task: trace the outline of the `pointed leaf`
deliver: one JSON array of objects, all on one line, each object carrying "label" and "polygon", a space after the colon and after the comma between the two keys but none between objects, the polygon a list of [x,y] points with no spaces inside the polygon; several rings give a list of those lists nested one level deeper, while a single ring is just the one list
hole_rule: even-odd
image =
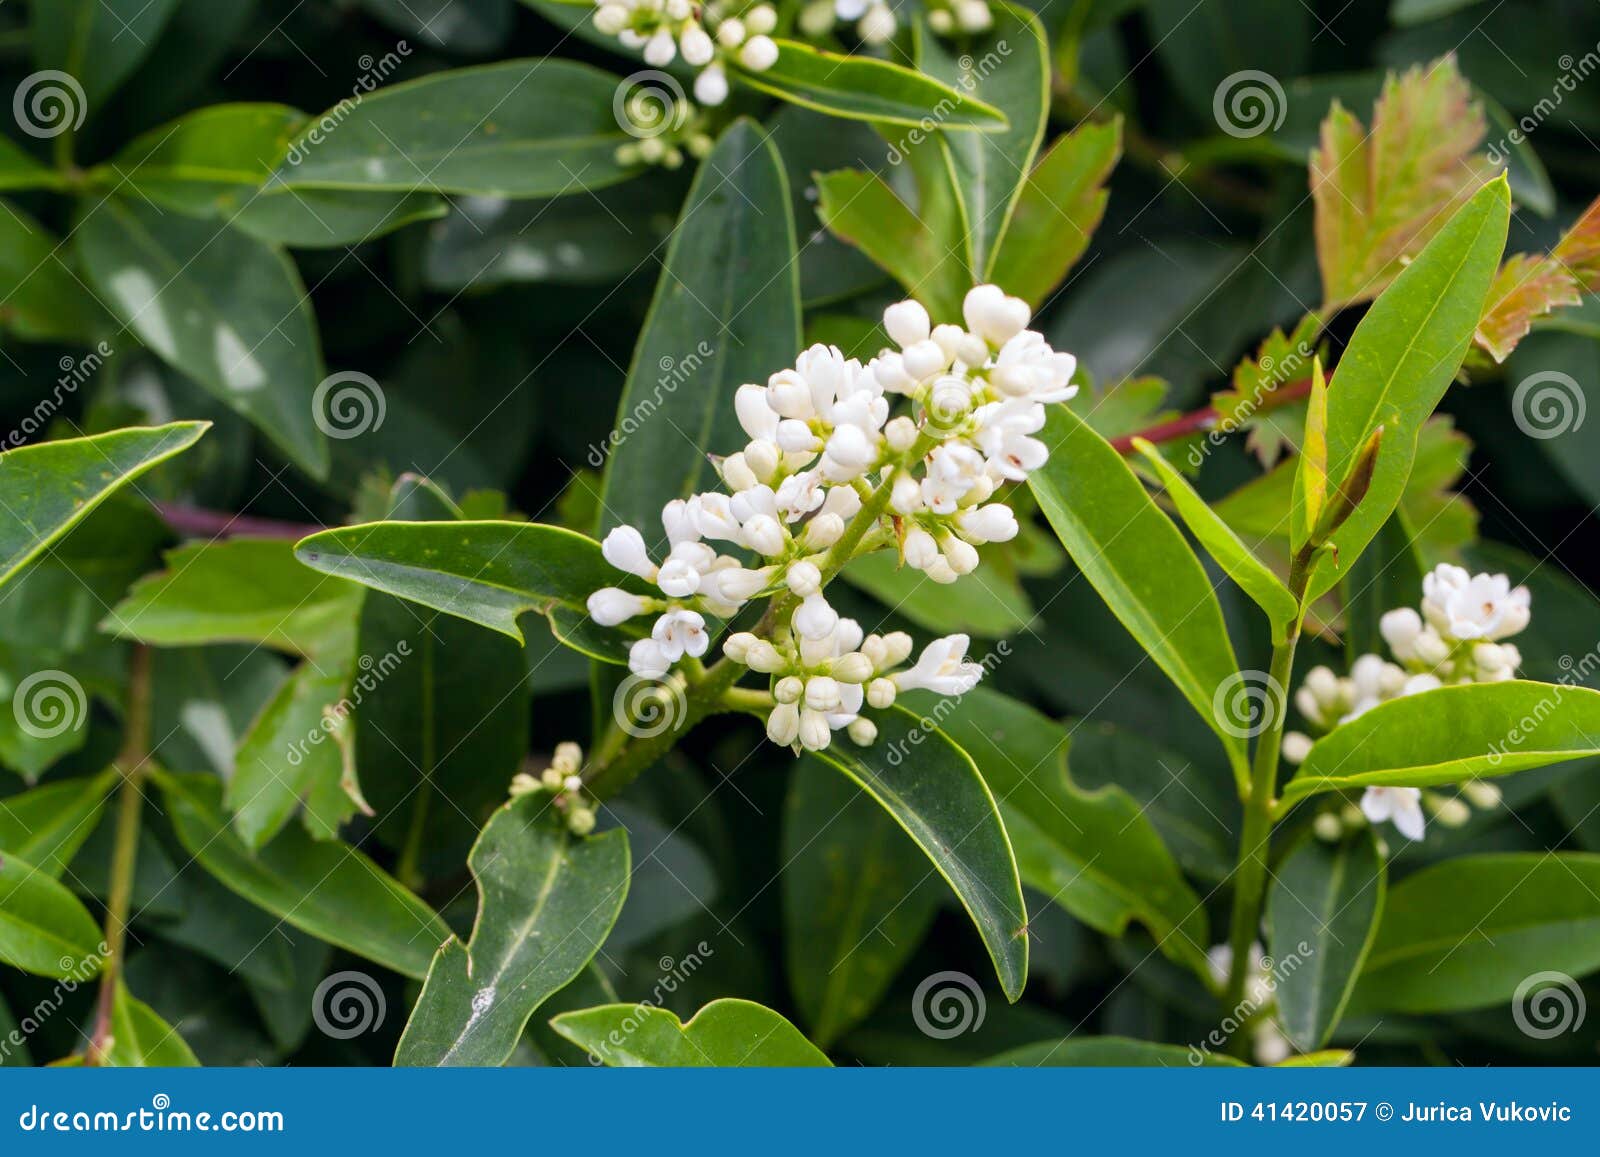
[{"label": "pointed leaf", "polygon": [[1313,360],[1311,392],[1308,400],[1304,434],[1301,444],[1291,509],[1290,552],[1298,552],[1311,538],[1323,515],[1328,499],[1327,386],[1320,360]]},{"label": "pointed leaf", "polygon": [[1535,320],[1563,307],[1578,306],[1582,300],[1578,282],[1570,271],[1555,259],[1518,253],[1506,259],[1497,274],[1489,292],[1485,311],[1474,335],[1474,341],[1498,363],[1503,363],[1530,330]]},{"label": "pointed leaf", "polygon": [[145,57],[176,8],[179,0],[51,0],[31,6],[33,17],[31,34],[35,58],[40,68],[58,70],[74,78],[89,106],[87,110],[72,103],[69,114],[78,116],[101,109],[105,98],[127,78]]},{"label": "pointed leaf", "polygon": [[148,1005],[134,997],[124,983],[119,982],[113,1001],[111,1027],[111,1046],[105,1062],[113,1067],[198,1067],[199,1061],[175,1028],[168,1024]]},{"label": "pointed leaf", "polygon": [[[88,342],[112,328],[111,320],[68,263],[62,241],[22,210],[8,202],[0,201],[0,328],[25,340]],[[4,162],[4,144],[0,144],[0,163]]]},{"label": "pointed leaf", "polygon": [[1243,779],[1247,756],[1246,735],[1216,704],[1237,681],[1238,666],[1211,582],[1180,531],[1160,510],[1121,456],[1069,408],[1054,406],[1041,437],[1050,448],[1049,462],[1029,478],[1044,513],[1077,565],[1117,617],[1219,737],[1238,776]]},{"label": "pointed leaf", "polygon": [[769,68],[758,73],[736,66],[731,71],[744,85],[778,98],[835,116],[892,125],[921,126],[930,119],[939,128],[948,130],[1005,128],[1005,115],[985,102],[964,94],[918,71],[869,56],[836,54],[780,38],[778,60]]},{"label": "pointed leaf", "polygon": [[[1308,1051],[1322,1047],[1337,1026],[1378,929],[1383,907],[1386,879],[1385,864],[1370,827],[1332,845],[1308,836],[1295,845],[1274,870],[1267,900],[1268,954],[1277,962],[1275,991],[1280,1023],[1294,1045]],[[1291,971],[1286,962],[1299,961]]]},{"label": "pointed leaf", "polygon": [[231,890],[309,934],[408,976],[423,978],[436,950],[450,935],[448,927],[430,908],[355,848],[332,841],[317,841],[297,826],[287,826],[277,838],[253,854],[230,828],[222,803],[222,784],[208,775],[160,775],[159,784],[178,839],[203,867]]},{"label": "pointed leaf", "polygon": [[396,1065],[499,1066],[511,1055],[530,1017],[541,1004],[579,974],[602,945],[620,911],[629,886],[629,851],[626,833],[616,830],[592,837],[571,836],[543,792],[514,798],[488,821],[468,861],[479,892],[479,911],[468,943],[453,938],[438,951],[397,1049]]},{"label": "pointed leaf", "polygon": [[161,358],[249,420],[292,461],[316,479],[326,477],[330,456],[314,394],[325,376],[315,319],[305,287],[289,257],[234,227],[163,211],[153,205],[112,196],[87,205],[74,237],[90,281],[115,316]]},{"label": "pointed leaf", "polygon": [[668,1010],[644,1004],[614,1004],[563,1014],[551,1022],[556,1031],[610,1067],[827,1067],[830,1061],[782,1016],[758,1004],[740,999],[719,999],[708,1004],[686,1023]]},{"label": "pointed leaf", "polygon": [[294,547],[297,557],[309,567],[469,620],[524,642],[517,616],[532,610],[547,616],[558,639],[575,649],[606,662],[625,663],[630,639],[621,631],[599,627],[588,618],[586,601],[590,593],[604,586],[629,586],[626,577],[605,562],[597,541],[563,528],[540,524],[501,522],[422,523],[390,521],[330,530],[306,538]]},{"label": "pointed leaf", "polygon": [[622,523],[639,528],[650,543],[659,537],[662,504],[705,489],[716,477],[706,454],[730,455],[749,441],[738,424],[733,405],[734,392],[745,382],[764,381],[776,366],[791,364],[800,347],[800,300],[795,234],[786,179],[776,150],[752,121],[738,120],[726,130],[699,169],[671,239],[650,312],[636,346],[606,462],[602,496],[605,530]]},{"label": "pointed leaf", "polygon": [[880,730],[876,741],[866,748],[836,743],[816,756],[845,774],[883,806],[922,850],[953,889],[979,930],[1008,1000],[1019,999],[1027,976],[1026,914],[1016,862],[993,796],[968,755],[941,731],[898,706],[873,717]]},{"label": "pointed leaf", "polygon": [[117,489],[194,444],[211,424],[204,422],[181,422],[158,427],[124,429],[90,437],[58,440],[23,447],[0,454],[0,481],[4,486],[4,518],[0,520],[0,585],[10,579],[26,564],[83,519]]},{"label": "pointed leaf", "polygon": [[1150,442],[1135,437],[1133,444],[1154,469],[1184,524],[1229,577],[1268,614],[1276,637],[1281,638],[1287,626],[1299,616],[1298,603],[1275,573],[1262,562]]},{"label": "pointed leaf", "polygon": [[80,900],[62,884],[9,851],[0,851],[0,962],[46,977],[84,979],[97,973],[104,962],[101,931]]},{"label": "pointed leaf", "polygon": [[950,261],[940,236],[929,226],[927,213],[914,212],[878,175],[853,169],[816,174],[819,219],[835,236],[859,249],[939,318],[958,317],[969,278],[960,263]]},{"label": "pointed leaf", "polygon": [[1424,787],[1514,772],[1600,753],[1600,691],[1565,685],[1515,680],[1505,682],[1448,686],[1385,702],[1336,729],[1317,742],[1283,793],[1286,802],[1324,791],[1382,785]]},{"label": "pointed leaf", "polygon": [[0,799],[0,853],[18,856],[45,875],[59,879],[77,851],[93,832],[110,791],[120,780],[114,768],[95,776],[54,783]]}]

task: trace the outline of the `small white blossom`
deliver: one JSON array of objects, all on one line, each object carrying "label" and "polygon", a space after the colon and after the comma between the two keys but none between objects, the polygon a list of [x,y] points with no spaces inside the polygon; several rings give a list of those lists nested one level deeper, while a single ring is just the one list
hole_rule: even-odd
[{"label": "small white blossom", "polygon": [[586,605],[590,617],[601,626],[614,626],[652,609],[652,600],[613,587],[600,589],[590,595]]},{"label": "small white blossom", "polygon": [[930,642],[924,649],[915,666],[893,676],[893,682],[899,691],[926,689],[942,695],[961,695],[974,688],[983,676],[983,667],[965,658],[970,639],[966,634],[953,634]]},{"label": "small white blossom", "polygon": [[1374,786],[1367,788],[1362,797],[1360,806],[1363,813],[1372,824],[1391,822],[1402,835],[1413,841],[1421,840],[1424,836],[1425,820],[1421,805],[1421,790],[1411,787]]}]

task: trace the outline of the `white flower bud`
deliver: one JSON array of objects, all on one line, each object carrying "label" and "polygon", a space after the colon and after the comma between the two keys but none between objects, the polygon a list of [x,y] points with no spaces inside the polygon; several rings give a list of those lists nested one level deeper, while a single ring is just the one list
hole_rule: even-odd
[{"label": "white flower bud", "polygon": [[638,530],[630,526],[620,526],[611,531],[602,543],[602,553],[607,562],[617,569],[648,579],[655,578],[657,569],[650,560],[642,536]]},{"label": "white flower bud", "polygon": [[957,344],[955,352],[956,358],[967,366],[975,369],[983,367],[989,359],[989,347],[981,337],[970,333],[964,335]]},{"label": "white flower bud", "polygon": [[682,32],[679,39],[679,48],[686,63],[698,67],[708,64],[714,56],[715,47],[711,38],[701,26],[693,25]]},{"label": "white flower bud", "polygon": [[841,700],[839,684],[835,679],[825,676],[813,676],[806,681],[804,702],[806,706],[812,710],[824,712],[836,711],[840,706]]},{"label": "white flower bud", "polygon": [[722,460],[720,472],[723,481],[731,490],[738,491],[759,484],[760,480],[749,466],[743,453],[738,452]]},{"label": "white flower bud", "polygon": [[907,564],[919,570],[925,571],[940,557],[938,545],[931,534],[919,527],[913,527],[906,533],[903,545],[903,555]]},{"label": "white flower bud", "polygon": [[892,680],[882,677],[873,679],[867,686],[866,698],[869,705],[876,709],[885,709],[893,705],[897,694],[897,690]]},{"label": "white flower bud", "polygon": [[1338,678],[1327,666],[1320,665],[1311,669],[1306,675],[1304,685],[1320,704],[1330,704],[1336,701],[1340,693]]},{"label": "white flower bud", "polygon": [[950,584],[956,582],[960,576],[943,556],[939,556],[923,573],[932,581],[942,584]]},{"label": "white flower bud", "polygon": [[956,18],[963,31],[975,33],[985,31],[992,26],[993,17],[987,0],[955,0]]},{"label": "white flower bud", "polygon": [[1380,632],[1397,659],[1408,661],[1416,657],[1415,644],[1424,629],[1421,617],[1415,609],[1407,607],[1389,611],[1380,618]]},{"label": "white flower bud", "polygon": [[[1031,316],[1031,311],[1025,302],[1018,298],[1007,296],[997,285],[979,285],[968,292],[963,303],[963,315],[971,331],[998,347],[1026,328]],[[978,0],[986,18],[988,14],[987,5]]]},{"label": "white flower bud", "polygon": [[815,416],[813,398],[809,385],[799,373],[792,369],[787,369],[770,376],[767,392],[767,400],[770,407],[782,418],[805,421]]},{"label": "white flower bud", "polygon": [[785,419],[779,423],[776,439],[778,446],[787,453],[801,454],[814,452],[822,447],[822,441],[810,428],[806,421],[798,419]]},{"label": "white flower bud", "polygon": [[572,833],[580,837],[589,835],[594,829],[596,822],[596,813],[589,807],[574,807],[567,815],[567,826]]},{"label": "white flower bud", "polygon": [[953,536],[947,536],[942,543],[944,557],[950,567],[958,576],[968,574],[976,569],[980,561],[978,552],[971,544]]},{"label": "white flower bud", "polygon": [[912,515],[924,509],[922,488],[918,481],[908,473],[899,473],[891,487],[890,507],[895,513],[903,515]]},{"label": "white flower bud", "polygon": [[904,300],[886,307],[883,316],[883,324],[891,340],[903,348],[928,340],[931,330],[931,320],[925,307],[915,300]]},{"label": "white flower bud", "polygon": [[768,737],[773,743],[783,746],[792,745],[798,737],[800,725],[800,710],[794,702],[779,702],[768,716],[766,732]]},{"label": "white flower bud", "polygon": [[633,673],[646,678],[658,679],[665,675],[671,664],[659,643],[651,638],[637,640],[629,650],[629,667]]},{"label": "white flower bud", "polygon": [[887,3],[876,3],[871,5],[858,23],[858,33],[864,42],[871,45],[880,45],[888,42],[896,32],[897,23],[894,13]]},{"label": "white flower bud", "polygon": [[1479,643],[1474,646],[1472,651],[1474,664],[1483,672],[1493,672],[1504,669],[1508,666],[1508,657],[1505,652],[1505,648],[1495,643]]},{"label": "white flower bud", "polygon": [[776,701],[782,703],[796,703],[803,697],[805,684],[801,678],[791,675],[779,679],[773,689],[773,694]]},{"label": "white flower bud", "polygon": [[563,787],[566,791],[575,793],[581,791],[583,786],[583,782],[580,776],[573,774],[565,777],[563,781]]},{"label": "white flower bud", "polygon": [[859,746],[870,746],[876,739],[878,732],[876,725],[869,719],[862,717],[857,717],[847,725],[847,734],[852,741]]},{"label": "white flower bud", "polygon": [[542,786],[551,791],[559,791],[566,775],[558,768],[552,766],[547,768],[541,773],[540,782]]},{"label": "white flower bud", "polygon": [[566,775],[573,774],[580,770],[582,765],[582,749],[576,742],[565,741],[557,744],[553,753],[551,765],[559,774]]},{"label": "white flower bud", "polygon": [[1284,759],[1295,766],[1304,762],[1312,747],[1312,740],[1308,735],[1297,731],[1288,731],[1283,736],[1281,751]]},{"label": "white flower bud", "polygon": [[599,7],[594,16],[595,28],[607,36],[615,36],[626,27],[629,17],[627,9],[623,5],[607,3]]},{"label": "white flower bud", "polygon": [[586,605],[590,617],[600,626],[614,626],[651,609],[653,601],[611,586],[596,591],[589,596]]},{"label": "white flower bud", "polygon": [[897,453],[903,453],[911,448],[917,438],[917,429],[914,421],[909,416],[901,415],[890,420],[885,426],[883,432],[887,443],[891,449]]},{"label": "white flower bud", "polygon": [[1435,819],[1445,827],[1461,827],[1471,819],[1471,809],[1466,802],[1459,798],[1435,795],[1430,793],[1427,800]]},{"label": "white flower bud", "polygon": [[948,9],[936,9],[928,13],[928,20],[930,28],[939,35],[949,35],[954,29],[954,18]]},{"label": "white flower bud", "polygon": [[677,54],[677,48],[669,29],[662,27],[652,34],[644,46],[643,55],[645,62],[657,68],[661,68],[671,63]]},{"label": "white flower bud", "polygon": [[671,558],[659,570],[656,578],[657,584],[664,593],[673,598],[687,598],[697,593],[700,586],[700,575],[697,569],[688,562],[680,558]]},{"label": "white flower bud", "polygon": [[1318,839],[1330,843],[1339,841],[1343,834],[1343,825],[1338,815],[1331,812],[1323,812],[1318,814],[1313,822],[1313,830]]},{"label": "white flower bud", "polygon": [[778,468],[782,452],[774,441],[764,439],[752,441],[744,451],[745,462],[759,481],[763,483],[770,482]]},{"label": "white flower bud", "polygon": [[765,674],[775,673],[787,667],[787,661],[771,642],[758,639],[755,643],[751,644],[746,651],[744,662],[753,670]]},{"label": "white flower bud", "polygon": [[735,662],[748,664],[748,655],[750,648],[759,641],[757,636],[747,630],[730,634],[723,644],[723,653]]},{"label": "white flower bud", "polygon": [[831,731],[824,713],[803,708],[800,713],[800,726],[799,739],[802,746],[807,750],[815,751],[825,749],[831,740]]},{"label": "white flower bud", "polygon": [[1503,799],[1501,789],[1495,784],[1480,780],[1471,780],[1461,785],[1461,790],[1474,807],[1484,810],[1491,809],[1499,806]]},{"label": "white flower bud", "polygon": [[793,629],[804,638],[814,640],[826,639],[833,631],[838,622],[838,615],[820,593],[814,593],[804,599],[801,605],[794,611],[791,622]]},{"label": "white flower bud", "polygon": [[723,47],[731,49],[736,48],[746,39],[746,28],[743,22],[736,18],[728,18],[719,24],[716,31],[716,39]]},{"label": "white flower bud", "polygon": [[828,511],[816,515],[808,522],[802,535],[802,542],[808,549],[816,551],[824,550],[831,546],[841,538],[846,528],[845,520],[839,515]]},{"label": "white flower bud", "polygon": [[900,665],[910,654],[914,647],[914,641],[910,635],[903,631],[895,631],[881,637],[884,650],[884,659],[879,665],[879,671]]},{"label": "white flower bud", "polygon": [[1416,638],[1413,645],[1418,659],[1432,667],[1443,663],[1449,658],[1451,647],[1441,636],[1438,631],[1430,626],[1421,632]]},{"label": "white flower bud", "polygon": [[968,541],[979,544],[1010,541],[1019,533],[1019,527],[1012,509],[1003,503],[995,503],[957,512],[955,517],[956,525]]},{"label": "white flower bud", "polygon": [[817,593],[821,588],[821,572],[815,564],[805,559],[790,564],[785,575],[786,585],[793,594],[803,599]]},{"label": "white flower bud", "polygon": [[769,69],[778,60],[779,50],[774,40],[764,35],[758,35],[747,40],[739,50],[739,60],[744,67],[752,71],[759,72]]},{"label": "white flower bud", "polygon": [[873,676],[873,662],[867,655],[859,651],[855,651],[845,654],[833,662],[832,669],[834,677],[841,682],[852,684],[863,684]]},{"label": "white flower bud", "polygon": [[702,592],[720,602],[731,604],[740,604],[752,598],[770,582],[771,568],[751,570],[734,565],[719,567],[702,578]]},{"label": "white flower bud", "polygon": [[693,86],[694,99],[704,107],[719,107],[727,98],[729,91],[729,84],[725,73],[720,65],[713,63],[706,67],[696,76]]},{"label": "white flower bud", "polygon": [[777,26],[777,15],[775,9],[769,5],[763,4],[752,8],[744,14],[743,19],[746,30],[751,34],[760,35],[770,34]]},{"label": "white flower bud", "polygon": [[780,523],[770,515],[758,514],[744,524],[740,541],[746,547],[768,557],[774,557],[783,553],[787,547],[788,537]]},{"label": "white flower bud", "polygon": [[885,391],[895,393],[909,393],[915,386],[916,382],[905,370],[903,358],[899,353],[885,352],[873,360],[869,365],[874,379]]},{"label": "white flower bud", "polygon": [[950,360],[938,343],[930,339],[916,343],[905,350],[901,359],[904,372],[914,379],[920,381],[930,378],[948,367]]}]

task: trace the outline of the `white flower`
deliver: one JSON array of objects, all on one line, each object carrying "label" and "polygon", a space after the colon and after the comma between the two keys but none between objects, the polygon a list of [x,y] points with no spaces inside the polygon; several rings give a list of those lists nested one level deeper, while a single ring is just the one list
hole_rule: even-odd
[{"label": "white flower", "polygon": [[913,527],[907,531],[903,545],[903,555],[906,563],[916,569],[924,571],[940,557],[938,545],[932,535],[919,527]]},{"label": "white flower", "polygon": [[679,39],[679,48],[686,63],[696,67],[702,67],[711,61],[715,52],[713,41],[703,28],[697,24],[684,30]]},{"label": "white flower", "polygon": [[727,48],[737,48],[745,39],[747,30],[743,22],[735,17],[723,20],[717,27],[716,36],[718,43]]},{"label": "white flower", "polygon": [[688,561],[682,558],[669,558],[660,569],[657,575],[657,584],[664,593],[673,598],[687,598],[699,592],[701,577],[699,571]]},{"label": "white flower", "polygon": [[929,339],[914,344],[904,350],[900,360],[903,372],[916,381],[922,381],[942,372],[950,366],[952,358],[940,346],[936,341]]},{"label": "white flower", "polygon": [[769,402],[768,389],[760,385],[746,384],[739,387],[734,398],[735,412],[742,429],[751,440],[775,440],[779,420],[779,416]]},{"label": "white flower", "polygon": [[764,35],[750,37],[739,50],[739,62],[746,68],[756,72],[766,71],[777,61],[779,54],[778,46],[771,38]]},{"label": "white flower", "polygon": [[727,566],[720,566],[702,578],[702,590],[705,595],[721,603],[740,604],[750,599],[769,584],[772,568],[746,569],[736,564]]},{"label": "white flower", "polygon": [[[891,340],[904,349],[929,339],[931,328],[931,321],[926,309],[916,300],[905,300],[888,306],[883,313],[883,324]],[[867,8],[866,0],[853,0],[859,3],[861,9],[853,16],[845,17],[841,7],[852,0],[839,0],[841,18],[856,20]]]},{"label": "white flower", "polygon": [[665,654],[660,645],[654,638],[639,640],[632,645],[629,654],[629,667],[633,673],[646,678],[658,679],[665,675],[672,662]]},{"label": "white flower", "polygon": [[849,722],[846,726],[847,733],[851,740],[859,746],[870,746],[876,739],[878,732],[877,726],[871,720],[861,717],[857,717]]},{"label": "white flower", "polygon": [[1308,755],[1313,744],[1312,739],[1303,732],[1293,731],[1288,731],[1283,736],[1281,751],[1285,760],[1292,764],[1298,765],[1304,762]]},{"label": "white flower", "polygon": [[705,68],[696,76],[693,86],[694,99],[701,104],[710,107],[720,106],[727,98],[729,91],[729,85],[725,72],[719,64],[714,62]]},{"label": "white flower", "polygon": [[970,491],[983,474],[984,458],[969,446],[957,443],[946,443],[935,447],[927,459],[926,475],[922,484],[922,499],[931,510],[941,515],[954,513],[960,499]]},{"label": "white flower", "polygon": [[979,428],[975,439],[990,466],[1002,477],[1012,481],[1024,481],[1030,471],[1040,468],[1048,458],[1048,448],[1040,441],[1029,436],[1043,428],[1045,417],[1043,405],[1025,398],[1014,398],[984,406],[975,413]]},{"label": "white flower", "polygon": [[783,553],[787,546],[787,536],[782,527],[774,517],[764,514],[757,514],[746,521],[741,530],[740,543],[748,548],[768,557],[774,557]]},{"label": "white flower", "polygon": [[914,667],[897,673],[892,678],[898,691],[925,689],[943,695],[959,696],[974,688],[983,676],[983,667],[965,658],[969,637],[964,634],[953,634],[935,640],[927,644]]},{"label": "white flower", "polygon": [[800,724],[800,710],[796,703],[779,701],[768,717],[766,730],[769,739],[774,743],[783,746],[792,745],[798,737]]},{"label": "white flower", "polygon": [[831,739],[831,730],[825,713],[802,707],[800,714],[799,741],[806,750],[821,750],[827,747]]},{"label": "white flower", "polygon": [[959,538],[948,536],[942,542],[943,556],[952,571],[959,575],[971,573],[979,565],[980,557],[975,547]]},{"label": "white flower", "polygon": [[[1530,596],[1526,586],[1512,590],[1506,575],[1479,574],[1463,581],[1436,582],[1434,592],[1426,596],[1444,621],[1436,624],[1440,630],[1458,640],[1499,639],[1519,632],[1527,625]],[[1460,576],[1453,574],[1448,578],[1453,581]]]},{"label": "white flower", "polygon": [[1002,346],[1013,337],[1025,329],[1032,314],[1027,303],[1018,298],[1006,295],[997,285],[980,285],[969,291],[963,301],[963,315],[969,329],[996,347]]},{"label": "white flower", "polygon": [[642,536],[638,530],[630,526],[620,526],[610,532],[602,543],[602,553],[607,562],[617,569],[651,580],[655,578],[657,569],[650,559]]},{"label": "white flower", "polygon": [[987,0],[955,0],[956,19],[963,31],[973,33],[985,31],[992,26],[993,17]]},{"label": "white flower", "polygon": [[783,479],[774,495],[774,512],[781,515],[785,522],[797,521],[823,505],[826,496],[822,479],[816,471],[805,471]]},{"label": "white flower", "polygon": [[1408,607],[1389,611],[1380,618],[1379,629],[1397,659],[1410,661],[1416,658],[1416,641],[1425,629],[1421,617],[1416,610]]},{"label": "white flower", "polygon": [[769,34],[775,30],[778,24],[776,9],[766,3],[752,8],[745,12],[743,16],[743,21],[747,30],[754,35]]},{"label": "white flower", "polygon": [[1003,503],[992,503],[980,507],[959,511],[956,516],[956,524],[963,536],[970,542],[978,544],[1004,542],[1015,538],[1019,531],[1019,525],[1011,508]]},{"label": "white flower", "polygon": [[662,654],[670,662],[675,662],[686,654],[696,658],[703,655],[708,648],[709,640],[703,616],[693,610],[673,609],[658,617],[652,631],[652,638],[658,645]]},{"label": "white flower", "polygon": [[1040,333],[1025,330],[1010,338],[1001,349],[989,376],[990,382],[1002,393],[1012,397],[1024,397],[1040,403],[1064,402],[1076,396],[1079,388],[1070,384],[1077,367],[1076,359],[1070,354],[1055,351]]},{"label": "white flower", "polygon": [[801,560],[790,564],[785,574],[785,582],[791,592],[802,599],[818,593],[821,588],[822,577],[820,569],[813,562]]},{"label": "white flower", "polygon": [[802,536],[803,546],[812,551],[821,551],[831,546],[841,538],[846,528],[846,523],[842,517],[830,512],[824,511],[819,513],[806,524]]},{"label": "white flower", "polygon": [[627,9],[621,4],[606,3],[599,7],[594,18],[595,28],[606,35],[615,36],[624,29],[629,18]]},{"label": "white flower", "polygon": [[820,593],[814,593],[804,599],[792,615],[792,627],[803,639],[824,640],[831,636],[839,621],[839,616]]},{"label": "white flower", "polygon": [[1374,786],[1366,789],[1361,800],[1361,810],[1372,824],[1391,822],[1401,834],[1412,840],[1422,840],[1426,822],[1421,805],[1421,790],[1413,787]]},{"label": "white flower", "polygon": [[645,44],[643,54],[645,62],[660,69],[670,63],[676,56],[677,48],[670,30],[663,26],[652,34]]},{"label": "white flower", "polygon": [[607,587],[594,592],[587,600],[586,606],[590,617],[601,626],[614,626],[651,609],[651,600],[614,587]]}]

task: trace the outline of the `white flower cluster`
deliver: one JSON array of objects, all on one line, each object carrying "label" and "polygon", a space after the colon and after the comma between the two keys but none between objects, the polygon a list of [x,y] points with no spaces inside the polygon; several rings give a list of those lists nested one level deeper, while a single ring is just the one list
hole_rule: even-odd
[{"label": "white flower cluster", "polygon": [[530,793],[544,791],[552,793],[556,808],[564,814],[570,831],[580,836],[587,835],[595,828],[596,814],[582,796],[583,782],[580,774],[583,762],[581,746],[572,742],[563,742],[556,746],[550,765],[538,776],[523,771],[513,777],[509,794],[513,799]]},{"label": "white flower cluster", "polygon": [[[1276,976],[1268,967],[1268,959],[1261,944],[1257,941],[1251,943],[1248,953],[1244,1000],[1252,1010],[1261,1011],[1275,1004]],[[1259,1065],[1279,1065],[1294,1052],[1291,1044],[1271,1016],[1261,1016],[1250,1025],[1253,1055]],[[1207,951],[1208,972],[1219,990],[1227,983],[1233,964],[1234,954],[1230,944],[1220,943]]]},{"label": "white flower cluster", "polygon": [[[887,308],[883,324],[896,345],[865,365],[830,346],[814,345],[763,385],[745,384],[735,394],[735,411],[750,442],[718,465],[729,493],[707,492],[667,503],[661,517],[669,550],[657,563],[639,530],[625,526],[612,531],[601,546],[609,563],[656,586],[661,597],[604,587],[588,599],[589,615],[603,626],[657,613],[651,636],[633,644],[628,663],[635,674],[658,679],[683,658],[699,659],[710,645],[706,616],[727,619],[754,597],[778,596],[768,637],[736,632],[723,647],[729,657],[769,676],[774,703],[768,732],[776,742],[818,749],[841,727],[859,743],[871,743],[876,728],[859,716],[863,701],[882,709],[899,691],[917,687],[959,696],[978,682],[983,668],[965,659],[968,637],[956,634],[929,643],[915,667],[896,672],[913,647],[904,633],[866,636],[857,622],[839,617],[820,590],[846,560],[831,552],[867,501],[895,517],[875,519],[847,544],[857,553],[896,545],[905,561],[938,582],[950,582],[978,566],[977,545],[1008,540],[1019,532],[1014,512],[990,496],[1005,482],[1022,480],[1047,457],[1046,447],[1032,436],[1045,424],[1044,403],[1072,398],[1075,358],[1056,352],[1032,330],[1028,305],[989,284],[972,289],[963,302],[966,327],[932,324],[925,308],[911,300]],[[890,417],[894,395],[910,399],[909,413]],[[745,554],[722,553],[711,543],[726,543]]]},{"label": "white flower cluster", "polygon": [[699,70],[693,85],[694,98],[705,107],[721,105],[730,91],[725,61],[736,60],[739,66],[757,73],[768,69],[778,60],[778,46],[771,36],[778,23],[776,9],[764,2],[742,10],[721,2],[701,4],[686,0],[596,0],[595,27],[604,34],[615,36],[624,47],[642,51],[645,62],[655,68],[664,68],[680,55],[685,63]]},{"label": "white flower cluster", "polygon": [[[807,35],[820,36],[827,33],[835,20],[856,25],[856,33],[863,42],[872,45],[884,44],[892,38],[898,26],[898,20],[889,0],[831,0],[819,0],[801,12],[800,27]],[[993,16],[988,0],[929,0],[926,6],[929,27],[940,36],[983,33],[993,26]]]},{"label": "white flower cluster", "polygon": [[[1472,574],[1457,565],[1441,564],[1424,577],[1421,611],[1401,607],[1383,615],[1379,628],[1396,662],[1371,653],[1358,657],[1347,677],[1338,677],[1326,666],[1313,667],[1295,696],[1295,705],[1312,729],[1320,735],[1388,700],[1452,684],[1495,682],[1513,679],[1522,659],[1517,646],[1504,640],[1522,631],[1530,622],[1530,594],[1526,587],[1511,588],[1507,575]],[[1348,824],[1392,822],[1402,834],[1415,841],[1424,835],[1424,799],[1443,823],[1464,823],[1470,811],[1463,800],[1405,787],[1368,787],[1358,814],[1318,816],[1319,834],[1332,839]],[[1314,740],[1304,732],[1288,732],[1283,739],[1283,754],[1290,763],[1303,762]],[[1491,784],[1475,783],[1463,787],[1464,795],[1480,808],[1498,804],[1499,791]]]}]

